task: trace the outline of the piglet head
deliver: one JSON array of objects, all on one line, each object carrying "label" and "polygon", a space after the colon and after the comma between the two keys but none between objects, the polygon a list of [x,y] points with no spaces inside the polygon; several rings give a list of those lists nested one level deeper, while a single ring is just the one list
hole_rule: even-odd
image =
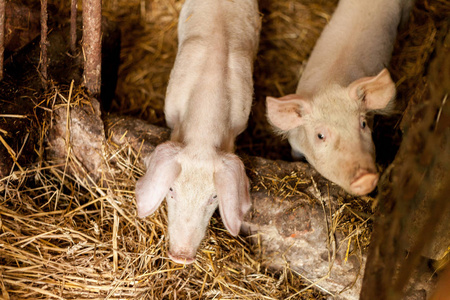
[{"label": "piglet head", "polygon": [[363,195],[372,191],[376,186],[379,176],[375,164],[375,151],[370,129],[366,118],[367,111],[381,110],[389,104],[395,93],[395,86],[391,79],[388,71],[384,69],[376,76],[358,79],[347,87],[332,85],[325,87],[312,97],[297,95],[289,95],[278,99],[270,97],[267,98],[267,107],[268,117],[274,127],[287,137],[295,153],[302,153],[306,158],[323,176],[336,183],[352,194]]},{"label": "piglet head", "polygon": [[[168,207],[169,256],[173,261],[186,264],[194,262],[197,249],[205,235],[210,218],[218,205],[225,226],[232,235],[238,235],[243,216],[250,207],[249,185],[242,162],[233,154],[220,154],[204,157],[192,156],[188,150],[173,142],[168,142],[157,147],[155,151],[150,158],[146,175],[139,180],[136,187],[136,196],[138,207],[138,215],[142,217],[153,213],[165,197]],[[162,175],[166,179],[160,179]]]}]

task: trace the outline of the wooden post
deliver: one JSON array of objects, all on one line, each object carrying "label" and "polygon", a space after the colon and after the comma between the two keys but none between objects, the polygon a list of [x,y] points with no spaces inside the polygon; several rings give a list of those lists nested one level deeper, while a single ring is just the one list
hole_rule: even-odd
[{"label": "wooden post", "polygon": [[71,6],[70,25],[70,49],[73,55],[74,52],[75,54],[76,48],[76,44],[77,36],[76,32],[77,26],[77,0],[71,0]]},{"label": "wooden post", "polygon": [[47,46],[47,41],[48,27],[47,23],[48,19],[47,6],[47,0],[41,0],[41,38],[40,43],[41,51],[40,70],[44,86],[45,87],[47,87],[47,81],[48,77],[47,70],[48,63]]},{"label": "wooden post", "polygon": [[[415,107],[414,116],[405,124],[406,134],[390,170],[383,177],[378,186],[382,187],[379,198],[380,212],[376,219],[369,249],[360,298],[362,300],[380,299],[389,300],[403,299],[404,290],[420,261],[420,256],[426,248],[446,250],[448,244],[439,241],[448,241],[449,233],[445,226],[449,223],[450,207],[449,196],[450,192],[449,176],[450,160],[450,106],[446,100],[450,91],[450,78],[447,74],[450,67],[450,48],[445,46],[450,43],[450,33],[437,49],[437,55],[430,64],[427,79],[428,92]],[[409,237],[411,230],[418,224],[422,225]],[[406,256],[408,240],[410,245]]]},{"label": "wooden post", "polygon": [[5,1],[7,0],[0,0],[0,80],[4,79],[3,78],[3,71],[4,57],[5,43],[4,45],[5,39]]},{"label": "wooden post", "polygon": [[83,47],[85,59],[84,72],[84,84],[93,95],[96,96],[100,94],[101,80],[101,4],[101,0],[83,0]]}]

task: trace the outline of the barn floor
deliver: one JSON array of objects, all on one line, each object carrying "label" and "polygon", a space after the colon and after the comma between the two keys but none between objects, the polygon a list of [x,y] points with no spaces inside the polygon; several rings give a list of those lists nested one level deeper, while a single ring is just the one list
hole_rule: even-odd
[{"label": "barn floor", "polygon": [[[144,173],[135,152],[126,147],[105,150],[102,154],[114,177],[105,179],[102,184],[88,182],[66,172],[65,165],[77,163],[70,155],[64,165],[56,165],[42,154],[49,123],[40,123],[39,139],[34,146],[39,159],[25,167],[15,166],[10,175],[0,180],[0,286],[2,299],[324,299],[325,295],[312,288],[297,293],[309,284],[287,267],[275,273],[264,268],[260,246],[243,237],[234,238],[225,231],[218,215],[214,215],[194,265],[184,266],[170,262],[166,252],[167,216],[164,207],[145,221],[136,217],[134,193],[135,181]],[[248,128],[237,140],[237,153],[273,159],[292,160],[287,142],[274,135],[266,120],[264,104],[266,95],[280,96],[294,92],[302,69],[323,27],[330,18],[337,1],[314,0],[280,1],[261,0],[262,32],[254,73],[255,97]],[[122,32],[122,45],[117,90],[110,112],[143,119],[158,126],[165,126],[163,111],[165,89],[177,50],[176,35],[177,19],[183,1],[167,0],[103,0],[103,14],[118,24]],[[405,109],[419,103],[424,92],[428,66],[450,16],[450,3],[445,0],[417,0],[410,21],[400,30],[389,70],[398,86],[398,115],[376,119],[374,139],[377,146],[378,162],[385,169],[393,160],[401,140],[401,124]],[[55,86],[45,93],[38,90],[32,93],[35,103],[70,100],[74,103],[83,102],[84,93],[79,87]],[[370,219],[376,194],[351,200]],[[51,0],[56,10],[64,15],[69,10],[67,1]],[[372,223],[368,220],[368,228],[360,238],[363,249],[367,249]],[[352,217],[346,219],[351,226]]]}]

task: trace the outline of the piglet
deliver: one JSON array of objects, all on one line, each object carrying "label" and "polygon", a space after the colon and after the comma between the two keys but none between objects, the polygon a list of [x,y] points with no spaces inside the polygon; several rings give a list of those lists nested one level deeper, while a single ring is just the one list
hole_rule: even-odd
[{"label": "piglet", "polygon": [[329,23],[323,31],[312,52],[298,85],[296,93],[279,98],[267,97],[266,102],[268,119],[278,132],[287,137],[294,153],[305,157],[323,176],[339,185],[352,194],[361,195],[369,193],[376,187],[379,177],[375,162],[375,150],[366,115],[370,112],[387,112],[392,105],[396,89],[388,71],[385,67],[389,62],[396,37],[397,28],[404,17],[408,15],[412,0],[341,0]]},{"label": "piglet", "polygon": [[187,264],[194,262],[197,249],[203,239],[210,218],[218,206],[225,226],[234,237],[238,234],[243,216],[251,206],[248,181],[243,163],[233,152],[235,138],[246,128],[253,96],[252,68],[258,45],[260,26],[260,19],[256,0],[241,0],[237,1],[219,0],[186,0],[179,16],[178,31],[179,47],[175,63],[170,76],[165,102],[165,115],[167,124],[172,129],[171,140],[159,145],[146,161],[147,172],[136,184],[136,195],[138,215],[142,218],[153,213],[166,197],[168,208],[169,257],[175,262]]}]

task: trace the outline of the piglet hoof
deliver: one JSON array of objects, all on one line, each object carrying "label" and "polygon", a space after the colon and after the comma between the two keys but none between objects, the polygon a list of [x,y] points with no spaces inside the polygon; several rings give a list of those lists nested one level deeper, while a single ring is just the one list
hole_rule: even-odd
[{"label": "piglet hoof", "polygon": [[363,173],[363,174],[356,178],[352,183],[350,187],[351,192],[356,195],[364,195],[369,193],[374,190],[378,182],[379,177],[379,173]]},{"label": "piglet hoof", "polygon": [[180,264],[192,264],[195,260],[195,256],[193,257],[191,257],[182,253],[178,254],[172,254],[169,250],[168,254],[169,258],[173,261]]}]

